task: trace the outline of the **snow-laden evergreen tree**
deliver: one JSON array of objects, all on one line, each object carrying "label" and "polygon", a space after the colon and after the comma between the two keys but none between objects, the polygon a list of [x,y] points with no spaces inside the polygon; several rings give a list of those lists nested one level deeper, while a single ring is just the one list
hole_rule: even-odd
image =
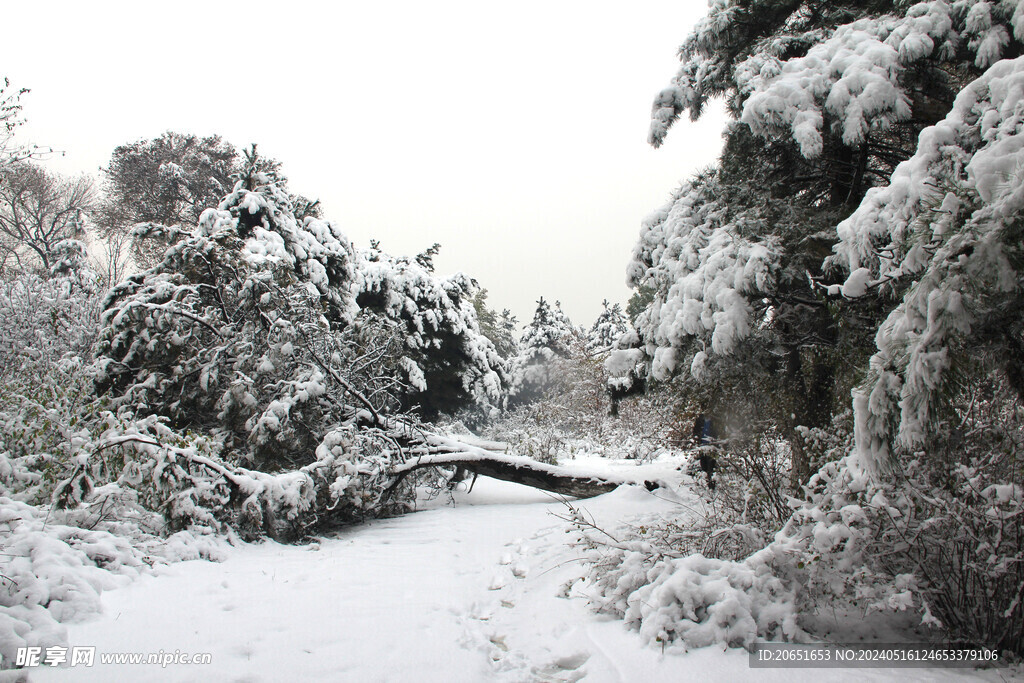
[{"label": "snow-laden evergreen tree", "polygon": [[[912,155],[917,132],[943,115],[964,82],[1001,56],[1020,49],[1011,36],[1020,15],[1013,3],[929,1],[908,6],[891,3],[716,2],[680,49],[682,65],[672,85],[660,94],[654,106],[650,140],[657,146],[684,110],[697,117],[708,97],[726,96],[732,116],[720,165],[683,184],[667,205],[646,219],[627,274],[630,286],[653,290],[653,299],[635,322],[654,379],[683,374],[702,382],[728,375],[751,380],[748,396],[758,395],[794,448],[794,485],[806,480],[811,470],[798,427],[825,428],[842,408],[857,359],[869,352],[871,333],[892,299],[876,298],[854,307],[837,307],[825,299],[817,285],[845,277],[822,266],[836,240],[835,226],[857,207],[868,188],[885,183],[896,164]],[[729,410],[720,399],[709,410]]]},{"label": "snow-laden evergreen tree", "polygon": [[[207,210],[192,233],[157,226],[176,241],[156,267],[116,286],[106,298],[99,347],[98,386],[137,406],[141,413],[169,417],[175,425],[202,430],[224,430],[229,449],[239,449],[242,460],[279,462],[294,457],[306,458],[322,437],[323,423],[332,410],[322,388],[332,358],[321,358],[322,368],[310,357],[295,357],[296,348],[312,348],[304,339],[311,334],[323,342],[356,320],[354,253],[346,238],[330,223],[312,218],[299,224],[286,195],[256,171],[221,202],[220,208]],[[272,448],[277,435],[294,436],[295,443]],[[282,405],[282,394],[292,398]]]},{"label": "snow-laden evergreen tree", "polygon": [[569,341],[577,331],[566,314],[562,311],[560,302],[556,301],[553,307],[541,297],[538,302],[533,318],[521,335],[519,343],[524,352],[530,349],[547,349],[556,355],[565,357],[569,352]]},{"label": "snow-laden evergreen tree", "polygon": [[587,351],[593,354],[598,354],[611,350],[620,338],[632,331],[632,327],[623,312],[620,304],[610,304],[606,299],[602,303],[603,309],[589,330],[587,337]]},{"label": "snow-laden evergreen tree", "polygon": [[[1022,48],[1024,44],[1024,3],[975,1],[904,3],[744,2],[720,0],[681,47],[682,70],[655,104],[651,138],[656,146],[684,110],[696,117],[708,96],[726,95],[733,117],[720,165],[684,184],[665,208],[646,221],[630,267],[630,282],[654,298],[636,320],[640,339],[622,353],[643,353],[654,377],[706,377],[705,395],[724,390],[732,396],[782,397],[775,422],[792,428],[786,439],[825,454],[825,463],[801,492],[806,498],[761,551],[746,545],[742,559],[672,558],[660,549],[622,550],[617,561],[604,556],[606,600],[652,640],[681,637],[693,646],[721,636],[735,643],[779,634],[798,639],[821,625],[806,617],[823,608],[907,615],[902,627],[937,628],[946,641],[985,642],[1018,654],[1024,651],[1024,588],[1021,479],[1022,421],[1020,272]],[[807,419],[821,398],[833,410],[853,385],[853,425],[837,413],[828,421]],[[720,521],[707,538],[744,533],[746,518]],[[693,612],[692,595],[707,601]],[[730,607],[744,604],[742,620]],[[781,419],[792,405],[793,422]]]},{"label": "snow-laden evergreen tree", "polygon": [[173,243],[157,266],[116,286],[105,299],[97,352],[97,387],[113,401],[101,442],[120,446],[96,448],[92,457],[83,457],[80,479],[98,478],[111,469],[121,472],[117,483],[137,491],[143,502],[162,506],[174,526],[227,524],[246,533],[292,537],[311,522],[352,519],[377,505],[372,481],[383,478],[392,456],[361,427],[382,427],[384,414],[398,410],[402,383],[400,338],[396,328],[361,318],[356,304],[354,252],[347,239],[331,223],[310,217],[299,221],[286,194],[254,165],[217,209],[206,210],[193,232],[160,227]]},{"label": "snow-laden evergreen tree", "polygon": [[478,322],[474,298],[480,290],[476,282],[461,272],[446,278],[439,278],[419,260],[392,257],[372,246],[366,250],[358,250],[355,277],[356,302],[363,314],[379,316],[401,329],[402,356],[400,363],[407,388],[402,393],[404,408],[419,410],[425,419],[435,419],[440,413],[452,414],[461,408],[472,406],[486,408],[499,405],[506,380],[504,364],[494,345],[481,330]]},{"label": "snow-laden evergreen tree", "polygon": [[392,257],[375,248],[356,250],[331,222],[296,214],[289,195],[260,169],[254,153],[248,169],[216,209],[205,210],[193,231],[150,224],[143,229],[164,235],[171,245],[157,266],[114,287],[105,300],[96,363],[97,388],[112,401],[96,458],[83,456],[77,480],[87,483],[124,468],[120,480],[149,504],[160,505],[174,525],[228,525],[247,534],[293,538],[311,525],[336,524],[404,505],[411,482],[393,490],[389,472],[405,456],[404,445],[426,429],[412,411],[431,416],[475,402],[490,405],[499,399],[504,369],[492,345],[478,330],[472,300],[477,285],[462,274],[438,279],[424,263]]},{"label": "snow-laden evergreen tree", "polygon": [[561,309],[559,301],[553,307],[541,296],[531,322],[520,337],[518,354],[511,363],[510,376],[509,405],[513,407],[536,400],[541,397],[556,378],[552,376],[554,362],[560,358],[566,358],[572,353],[573,343],[580,334]]},{"label": "snow-laden evergreen tree", "polygon": [[515,356],[518,351],[518,336],[516,332],[517,319],[509,309],[504,309],[499,313],[489,308],[487,304],[487,289],[480,289],[474,297],[473,302],[479,324],[480,330],[494,345],[500,357],[507,360]]}]

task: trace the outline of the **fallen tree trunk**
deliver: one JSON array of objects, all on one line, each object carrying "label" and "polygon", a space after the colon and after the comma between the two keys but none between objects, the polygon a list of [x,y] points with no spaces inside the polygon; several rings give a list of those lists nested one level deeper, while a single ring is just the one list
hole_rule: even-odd
[{"label": "fallen tree trunk", "polygon": [[391,470],[395,480],[388,489],[393,489],[411,472],[428,467],[448,467],[461,468],[472,473],[528,486],[568,497],[587,498],[609,492],[624,484],[644,485],[649,491],[659,487],[659,482],[641,481],[573,471],[563,467],[541,463],[526,457],[509,455],[486,450],[459,441],[431,435],[423,447],[411,449],[409,453],[415,456]]}]

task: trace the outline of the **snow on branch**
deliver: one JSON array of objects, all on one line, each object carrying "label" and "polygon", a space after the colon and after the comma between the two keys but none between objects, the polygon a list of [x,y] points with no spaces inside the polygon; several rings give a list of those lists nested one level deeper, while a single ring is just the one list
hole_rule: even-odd
[{"label": "snow on branch", "polygon": [[659,147],[672,124],[687,110],[696,119],[708,98],[728,95],[735,114],[759,136],[793,138],[807,159],[821,155],[823,129],[830,125],[848,146],[860,145],[871,131],[883,130],[910,117],[914,73],[924,60],[949,60],[965,48],[978,68],[986,68],[1002,57],[1013,37],[1024,39],[1024,11],[1017,2],[996,3],[978,0],[920,2],[909,7],[904,15],[873,15],[852,3],[837,3],[835,7],[811,7],[811,2],[770,3],[718,0],[680,48],[681,66],[671,85],[658,94],[652,110],[650,143]]},{"label": "snow on branch", "polygon": [[[878,350],[871,359],[868,381],[854,395],[858,451],[865,466],[874,471],[889,469],[895,448],[910,449],[924,442],[959,349],[970,348],[976,357],[985,345],[996,343],[1010,331],[1023,272],[1019,221],[1024,205],[1024,184],[1019,174],[1024,166],[1024,58],[999,62],[961,92],[947,118],[921,134],[916,155],[896,168],[889,186],[871,190],[857,211],[840,225],[835,260],[852,270],[850,280],[881,279],[904,280],[910,285],[901,302],[881,327],[876,338]],[[982,329],[1001,330],[1001,334],[982,333]]]}]

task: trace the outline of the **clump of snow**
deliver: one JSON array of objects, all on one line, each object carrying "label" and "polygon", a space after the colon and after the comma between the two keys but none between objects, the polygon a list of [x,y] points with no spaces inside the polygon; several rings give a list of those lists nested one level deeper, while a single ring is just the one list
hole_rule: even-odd
[{"label": "clump of snow", "polygon": [[870,270],[866,268],[858,268],[851,273],[841,288],[842,295],[849,298],[857,298],[865,295],[872,280],[872,274]]},{"label": "clump of snow", "polygon": [[608,376],[608,386],[615,388],[625,389],[632,385],[637,372],[637,368],[643,363],[644,355],[641,349],[617,349],[610,353],[604,362],[604,369]]}]

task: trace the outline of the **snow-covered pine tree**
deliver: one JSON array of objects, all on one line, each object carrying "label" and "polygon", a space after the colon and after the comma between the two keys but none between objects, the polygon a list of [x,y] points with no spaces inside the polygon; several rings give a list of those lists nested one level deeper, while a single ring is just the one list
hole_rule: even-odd
[{"label": "snow-covered pine tree", "polygon": [[698,117],[708,97],[725,96],[733,117],[719,165],[682,185],[668,204],[645,221],[629,270],[629,285],[653,290],[653,300],[635,322],[653,377],[662,381],[680,373],[698,380],[729,376],[754,379],[750,385],[794,446],[793,484],[805,481],[811,471],[796,427],[824,428],[843,405],[857,359],[869,351],[870,337],[888,302],[884,298],[839,308],[826,301],[815,285],[832,277],[821,265],[837,238],[833,227],[857,207],[868,188],[885,183],[895,165],[912,154],[917,132],[943,115],[963,82],[1004,53],[1018,49],[1009,36],[1021,13],[1010,3],[928,1],[909,6],[896,3],[740,2],[725,0],[714,4],[680,49],[682,65],[672,85],[659,95],[654,106],[650,141],[657,146],[684,110]]},{"label": "snow-covered pine tree", "polygon": [[[80,479],[124,466],[132,471],[120,478],[166,509],[174,524],[228,524],[249,534],[291,538],[309,525],[346,521],[404,504],[411,480],[385,495],[391,465],[404,457],[402,443],[420,430],[416,416],[399,416],[412,408],[426,414],[455,410],[468,402],[497,403],[504,370],[492,344],[478,330],[472,300],[477,285],[461,274],[440,279],[416,261],[393,258],[375,248],[357,251],[331,222],[297,215],[288,195],[260,169],[257,156],[250,154],[248,169],[218,208],[205,211],[194,231],[150,224],[147,229],[165,235],[172,245],[155,267],[116,286],[105,300],[96,365],[97,387],[113,400],[103,443],[103,468],[84,457]],[[109,465],[109,454],[117,452],[120,464]]]},{"label": "snow-covered pine tree", "polygon": [[286,195],[255,169],[216,209],[206,210],[192,233],[157,226],[173,243],[157,266],[118,285],[107,296],[98,348],[98,386],[140,413],[167,417],[175,427],[216,434],[224,440],[228,459],[270,469],[307,462],[329,426],[345,419],[327,388],[329,376],[348,354],[331,340],[355,320],[353,249],[334,225],[317,219],[297,220]]},{"label": "snow-covered pine tree", "polygon": [[622,310],[620,303],[610,304],[606,299],[602,303],[603,309],[589,330],[587,337],[587,351],[593,354],[599,354],[611,350],[619,339],[632,331],[632,327]]},{"label": "snow-covered pine tree", "polygon": [[[718,1],[681,50],[683,69],[655,104],[652,141],[657,145],[683,110],[697,116],[706,97],[725,94],[735,118],[720,166],[686,183],[667,206],[646,223],[631,269],[630,280],[655,292],[653,301],[639,317],[640,345],[657,377],[671,375],[677,367],[734,389],[757,366],[750,361],[786,350],[779,294],[799,272],[787,265],[834,251],[820,272],[831,272],[833,283],[808,266],[808,284],[788,311],[797,329],[815,330],[815,320],[829,322],[808,343],[842,351],[833,359],[867,370],[867,379],[854,391],[854,425],[795,429],[805,439],[821,442],[834,459],[811,478],[804,502],[767,547],[739,562],[697,568],[689,557],[648,571],[639,590],[620,581],[604,604],[636,605],[634,625],[664,640],[694,628],[714,627],[713,619],[677,622],[678,595],[656,590],[661,584],[689,585],[695,595],[723,569],[781,578],[781,587],[801,604],[788,626],[814,627],[801,616],[822,608],[910,612],[921,626],[941,628],[946,641],[985,642],[1020,655],[1024,650],[1021,465],[1024,431],[1021,421],[1021,216],[1020,149],[1024,3],[975,1],[904,3],[734,2]],[[744,188],[729,171],[730,145],[753,145],[771,153],[748,154],[747,167],[757,182]],[[877,330],[874,356],[860,363],[864,336]],[[792,207],[805,217],[799,220],[764,220]],[[742,637],[770,637],[772,624],[758,624]],[[754,604],[765,591],[752,585],[741,602]],[[850,452],[846,431],[855,432],[856,449]],[[665,597],[664,611],[651,601]]]},{"label": "snow-covered pine tree", "polygon": [[506,380],[504,362],[490,339],[481,331],[474,301],[480,289],[476,282],[461,272],[446,278],[438,277],[420,261],[393,257],[372,246],[365,250],[358,250],[355,289],[356,302],[363,315],[378,316],[399,328],[402,352],[400,363],[406,388],[401,394],[404,408],[418,410],[425,419],[432,420],[442,413],[450,415],[465,407],[488,408],[499,405]]},{"label": "snow-covered pine tree", "polygon": [[194,231],[152,225],[173,243],[155,268],[132,277],[111,290],[104,303],[96,365],[97,388],[111,401],[97,445],[84,451],[76,478],[114,477],[118,485],[137,491],[140,500],[163,510],[172,526],[227,524],[249,535],[271,534],[282,539],[293,538],[311,525],[335,523],[378,512],[390,464],[402,453],[386,430],[388,415],[400,410],[404,381],[402,330],[384,320],[366,320],[356,305],[355,253],[346,238],[329,221],[297,217],[287,195],[261,171],[253,154],[249,168],[218,208],[205,211]]},{"label": "snow-covered pine tree", "polygon": [[516,332],[517,319],[509,309],[504,309],[499,313],[489,308],[487,304],[487,290],[481,288],[473,298],[473,303],[476,313],[481,333],[492,341],[500,357],[507,360],[515,356],[518,351],[518,336]]},{"label": "snow-covered pine tree", "polygon": [[552,376],[552,365],[557,359],[570,357],[573,344],[579,333],[561,309],[559,301],[553,307],[541,296],[531,322],[525,329],[520,339],[518,355],[513,359],[510,372],[511,378],[508,402],[510,407],[529,403],[540,398],[557,377]]}]

